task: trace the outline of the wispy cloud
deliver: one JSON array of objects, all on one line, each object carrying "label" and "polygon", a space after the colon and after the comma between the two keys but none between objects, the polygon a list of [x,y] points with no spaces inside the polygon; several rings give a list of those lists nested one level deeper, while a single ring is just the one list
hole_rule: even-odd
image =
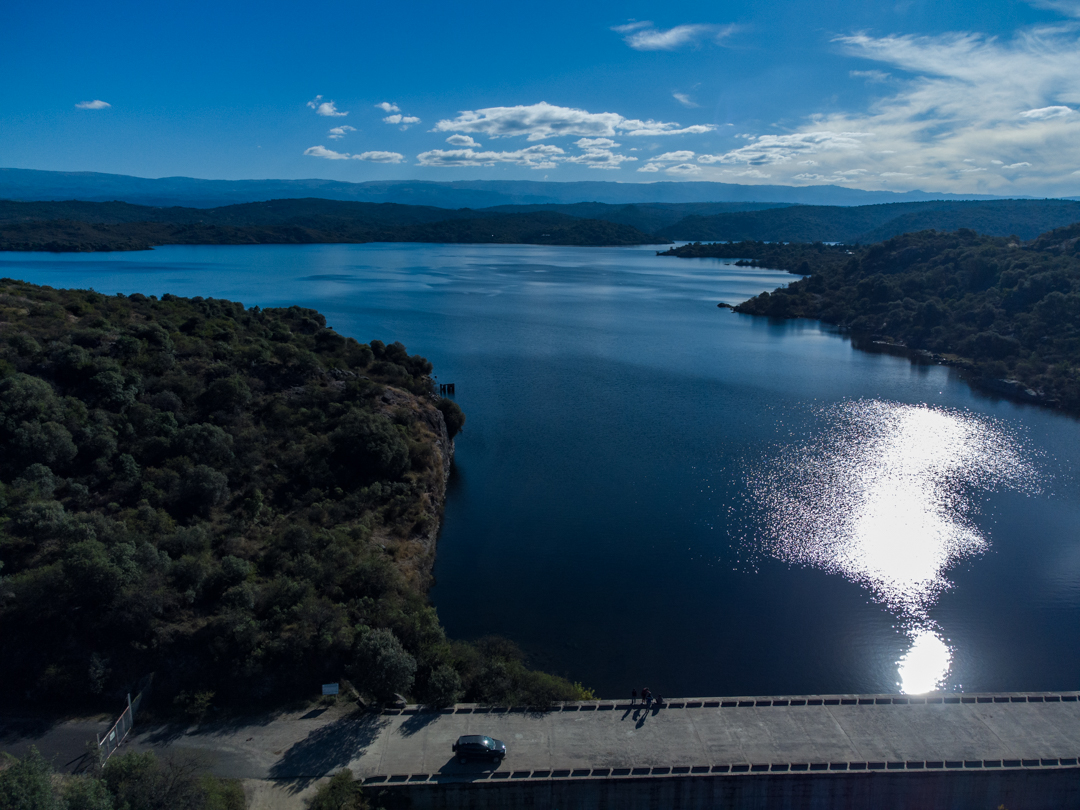
[{"label": "wispy cloud", "polygon": [[356,132],[355,128],[344,124],[343,126],[335,127],[328,131],[328,137],[331,139],[342,139],[349,132]]},{"label": "wispy cloud", "polygon": [[97,110],[109,108],[113,105],[100,99],[96,99],[91,101],[81,101],[74,106],[78,109]]},{"label": "wispy cloud", "polygon": [[1076,17],[1080,17],[1080,0],[1026,0],[1029,4],[1035,7],[1057,11],[1067,16]]},{"label": "wispy cloud", "polygon": [[624,24],[612,27],[611,30],[620,33],[629,33],[644,28],[650,28],[654,26],[653,21],[639,21],[631,20]]},{"label": "wispy cloud", "polygon": [[669,29],[657,29],[650,23],[632,23],[613,27],[614,32],[626,34],[624,41],[632,48],[643,51],[662,50],[674,50],[687,45],[696,45],[707,41],[719,44],[736,30],[736,25],[696,24],[679,25]]},{"label": "wispy cloud", "polygon": [[454,119],[440,120],[435,127],[436,132],[451,131],[486,135],[493,138],[523,136],[532,141],[565,136],[612,137],[617,135],[630,136],[650,136],[705,133],[716,128],[712,125],[696,125],[683,127],[676,123],[629,119],[615,113],[591,113],[584,110],[557,106],[541,102],[537,104],[487,108],[474,111],[463,111]]},{"label": "wispy cloud", "polygon": [[333,160],[348,160],[351,156],[347,153],[341,153],[327,149],[321,145],[306,148],[303,155],[322,158]]},{"label": "wispy cloud", "polygon": [[676,176],[691,176],[701,174],[702,170],[700,166],[690,163],[684,163],[668,167],[664,173]]},{"label": "wispy cloud", "polygon": [[419,165],[438,167],[477,167],[492,166],[499,163],[505,163],[529,167],[535,169],[550,169],[556,166],[554,159],[564,155],[565,151],[552,145],[542,144],[515,151],[477,151],[471,148],[452,150],[431,150],[417,155]]},{"label": "wispy cloud", "polygon": [[620,145],[608,139],[599,138],[595,139],[583,138],[574,143],[580,148],[582,153],[565,158],[565,162],[583,165],[588,168],[606,170],[619,169],[622,163],[637,161],[636,157],[616,153],[611,149]]},{"label": "wispy cloud", "polygon": [[708,164],[722,163],[726,164],[743,163],[754,165],[775,164],[785,163],[804,155],[826,151],[859,149],[863,139],[869,137],[869,133],[859,132],[843,132],[820,131],[786,135],[767,135],[759,137],[751,137],[751,143],[720,155],[701,154],[697,159],[699,163]]},{"label": "wispy cloud", "polygon": [[[536,145],[519,150],[505,151],[482,151],[472,148],[449,150],[432,150],[418,155],[419,165],[445,167],[484,167],[499,164],[511,164],[537,169],[550,169],[564,163],[581,165],[587,168],[605,170],[619,169],[623,163],[637,161],[636,157],[626,155],[612,151],[620,145],[608,138],[581,138],[573,144],[580,150],[570,155],[562,148],[547,144]],[[452,143],[459,143],[465,136],[452,136],[446,140]]]},{"label": "wispy cloud", "polygon": [[352,158],[364,161],[388,164],[394,164],[401,163],[404,159],[404,155],[396,152],[388,151],[368,151],[354,156]]},{"label": "wispy cloud", "polygon": [[884,72],[877,70],[853,70],[848,73],[853,78],[859,78],[864,80],[869,83],[882,83],[888,81],[891,75],[890,73]]},{"label": "wispy cloud", "polygon": [[695,102],[686,94],[678,92],[671,94],[679,103],[688,108],[698,108],[701,106]]},{"label": "wispy cloud", "polygon": [[694,151],[684,150],[668,152],[649,159],[654,162],[679,162],[681,163],[693,160],[695,155]]},{"label": "wispy cloud", "polygon": [[1027,119],[1040,120],[1045,120],[1073,115],[1075,111],[1066,106],[1058,105],[1034,109],[1020,113],[1019,117]]},{"label": "wispy cloud", "polygon": [[317,95],[314,99],[308,102],[306,106],[314,110],[319,116],[334,117],[342,117],[348,115],[347,111],[338,111],[334,101],[323,101],[323,95]]},{"label": "wispy cloud", "polygon": [[404,159],[404,155],[396,152],[386,151],[370,151],[359,154],[340,153],[321,146],[312,146],[304,151],[303,155],[333,160],[358,160],[381,163],[401,163]]}]

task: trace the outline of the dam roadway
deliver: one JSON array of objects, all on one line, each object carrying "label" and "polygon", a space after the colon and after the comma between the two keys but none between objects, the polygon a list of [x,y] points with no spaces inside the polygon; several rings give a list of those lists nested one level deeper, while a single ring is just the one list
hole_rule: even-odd
[{"label": "dam roadway", "polygon": [[[346,713],[340,708],[281,717],[258,724],[238,723],[177,732],[143,731],[129,742],[135,747],[202,752],[219,775],[305,786],[346,766],[365,784],[411,795],[414,806],[661,806],[668,800],[690,807],[721,807],[718,792],[747,806],[823,807],[839,801],[855,801],[868,790],[876,790],[876,806],[902,806],[918,797],[960,790],[962,798],[945,806],[968,807],[968,800],[1015,807],[1080,806],[1080,701],[1076,692],[1062,693],[955,694],[930,696],[858,695],[678,699],[648,713],[626,701],[581,702],[542,712],[461,704],[437,713],[414,707],[381,713]],[[463,734],[486,734],[506,741],[509,754],[501,764],[457,763],[450,745]],[[642,804],[631,797],[645,794],[661,797]],[[781,805],[761,797],[787,795]],[[452,795],[471,796],[455,804]]]}]

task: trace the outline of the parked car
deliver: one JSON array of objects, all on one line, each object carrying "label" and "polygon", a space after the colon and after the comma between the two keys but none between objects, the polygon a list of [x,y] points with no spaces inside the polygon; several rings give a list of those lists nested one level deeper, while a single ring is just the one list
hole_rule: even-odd
[{"label": "parked car", "polygon": [[469,759],[487,759],[498,763],[505,757],[507,748],[504,742],[487,736],[479,735],[466,735],[458,737],[457,742],[453,744],[452,748],[460,762],[465,762]]}]

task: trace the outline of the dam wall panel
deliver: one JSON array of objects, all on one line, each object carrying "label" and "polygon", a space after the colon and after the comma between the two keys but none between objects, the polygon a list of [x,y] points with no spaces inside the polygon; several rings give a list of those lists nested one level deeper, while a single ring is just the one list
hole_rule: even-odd
[{"label": "dam wall panel", "polygon": [[371,788],[371,795],[391,800],[388,806],[422,810],[725,810],[958,810],[1057,810],[1080,807],[1080,768],[1060,769],[917,773],[842,773],[648,778],[640,779],[567,779],[472,783],[455,782]]}]

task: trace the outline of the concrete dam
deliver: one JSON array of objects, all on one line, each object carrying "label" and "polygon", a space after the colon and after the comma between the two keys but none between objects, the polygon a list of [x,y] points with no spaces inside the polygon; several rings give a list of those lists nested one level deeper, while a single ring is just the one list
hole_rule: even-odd
[{"label": "concrete dam", "polygon": [[[627,702],[603,701],[570,704],[545,713],[464,705],[429,714],[414,706],[373,720],[379,730],[349,766],[368,785],[392,791],[417,808],[549,807],[554,808],[875,808],[1080,808],[1080,703],[1077,692],[1008,694],[788,696],[673,700],[648,712]],[[486,734],[506,741],[509,751],[503,764],[459,763],[451,757],[451,744],[460,734]]]}]

